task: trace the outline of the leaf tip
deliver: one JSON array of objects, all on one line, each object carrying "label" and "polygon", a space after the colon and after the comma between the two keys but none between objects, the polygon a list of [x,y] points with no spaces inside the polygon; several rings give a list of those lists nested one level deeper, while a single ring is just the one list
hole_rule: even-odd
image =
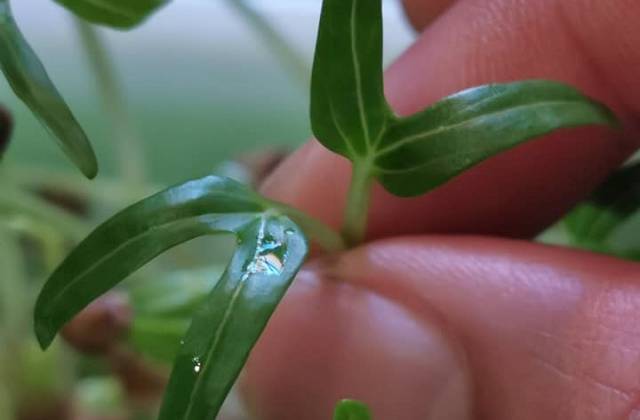
[{"label": "leaf tip", "polygon": [[82,173],[87,179],[92,180],[97,176],[99,170],[98,165],[97,159],[93,150],[90,150],[85,159],[84,159],[76,164]]},{"label": "leaf tip", "polygon": [[36,315],[34,325],[34,329],[36,337],[41,349],[44,351],[50,346],[53,341],[55,337],[55,332],[52,333],[52,331],[46,323],[39,319],[38,315]]}]

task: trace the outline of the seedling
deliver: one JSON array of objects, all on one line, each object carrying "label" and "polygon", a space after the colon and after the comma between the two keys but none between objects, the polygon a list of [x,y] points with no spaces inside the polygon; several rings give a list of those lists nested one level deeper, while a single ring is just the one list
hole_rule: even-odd
[{"label": "seedling", "polygon": [[[616,118],[608,109],[569,86],[557,82],[540,80],[487,85],[468,89],[448,97],[409,118],[395,115],[384,97],[382,59],[382,0],[323,0],[311,85],[311,121],[314,134],[324,146],[352,161],[353,174],[341,233],[336,232],[298,210],[259,195],[248,187],[231,179],[211,175],[172,187],[128,207],[100,226],[75,248],[50,277],[39,296],[35,310],[35,331],[42,348],[47,348],[61,328],[91,302],[168,249],[203,235],[232,234],[237,238],[237,249],[220,279],[196,311],[176,357],[160,414],[160,420],[197,420],[214,418],[267,322],[306,259],[310,240],[329,253],[360,245],[365,239],[371,185],[375,180],[398,197],[423,195],[481,162],[519,144],[555,130],[586,125],[617,126]],[[12,21],[7,0],[0,0],[0,62],[15,91],[43,119],[87,177],[95,175],[96,165],[87,141]],[[138,7],[126,0],[110,0],[108,8],[82,1],[58,1],[92,22],[121,27],[133,26],[166,1],[149,1]],[[365,419],[370,417],[365,407],[348,401],[337,408],[336,419]]]}]

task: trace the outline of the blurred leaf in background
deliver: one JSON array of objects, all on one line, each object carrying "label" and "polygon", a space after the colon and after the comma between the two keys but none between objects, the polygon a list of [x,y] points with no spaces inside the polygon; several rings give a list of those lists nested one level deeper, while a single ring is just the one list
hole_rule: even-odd
[{"label": "blurred leaf in background", "polygon": [[43,123],[62,149],[83,173],[86,177],[91,178],[96,176],[98,169],[96,157],[88,138],[69,108],[49,77],[43,65],[20,31],[14,20],[8,0],[0,0],[0,67],[15,94],[27,105],[38,119]]},{"label": "blurred leaf in background", "polygon": [[572,240],[573,245],[599,252],[617,255],[624,258],[640,259],[640,194],[640,163],[634,163],[622,168],[607,179],[605,183],[594,192],[589,199],[577,206],[565,219],[565,224]]},{"label": "blurred leaf in background", "polygon": [[169,2],[171,0],[102,0],[97,2],[93,0],[54,0],[58,3],[72,11],[80,17],[90,22],[117,28],[126,29],[131,28],[139,24],[152,13]]}]

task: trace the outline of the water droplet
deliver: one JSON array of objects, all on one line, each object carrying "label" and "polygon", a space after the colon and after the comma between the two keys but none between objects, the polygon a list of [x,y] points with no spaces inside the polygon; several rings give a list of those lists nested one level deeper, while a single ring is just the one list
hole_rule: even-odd
[{"label": "water droplet", "polygon": [[202,364],[199,358],[200,357],[195,357],[192,359],[193,365],[193,369],[196,374],[197,374],[201,371],[202,367]]},{"label": "water droplet", "polygon": [[293,235],[295,232],[295,230],[291,228],[287,228],[285,231],[285,234],[289,235]]},{"label": "water droplet", "polygon": [[282,243],[279,242],[274,240],[265,240],[260,244],[259,253],[266,253],[264,252],[275,250],[281,247],[282,247]]},{"label": "water droplet", "polygon": [[264,273],[268,274],[277,275],[281,274],[284,267],[282,260],[274,253],[270,253],[265,255],[259,256],[256,263],[256,267],[258,271]]}]

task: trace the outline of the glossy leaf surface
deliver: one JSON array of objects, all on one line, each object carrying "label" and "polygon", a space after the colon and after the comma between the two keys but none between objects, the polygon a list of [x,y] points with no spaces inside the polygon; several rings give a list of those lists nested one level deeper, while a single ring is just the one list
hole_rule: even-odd
[{"label": "glossy leaf surface", "polygon": [[43,65],[23,36],[13,18],[8,0],[0,0],[0,67],[14,92],[30,109],[33,113],[44,125],[66,154],[88,178],[93,178],[97,173],[97,161],[93,150],[85,133],[48,76]]},{"label": "glossy leaf surface", "polygon": [[565,219],[565,223],[574,243],[579,246],[600,252],[610,253],[636,259],[640,257],[640,236],[637,230],[639,223],[633,223],[636,218],[640,222],[640,162],[621,169],[614,174],[587,200],[576,207]]},{"label": "glossy leaf surface", "polygon": [[93,0],[54,0],[58,3],[62,5],[80,17],[90,22],[94,23],[122,29],[127,29],[136,26],[142,22],[155,11],[169,2],[169,0],[101,0],[97,1]]},{"label": "glossy leaf surface", "polygon": [[437,187],[469,168],[489,158],[526,141],[559,129],[593,124],[602,125],[616,125],[616,119],[607,108],[589,99],[570,86],[551,81],[533,80],[503,84],[486,85],[466,90],[442,100],[419,114],[393,122],[386,132],[376,153],[375,170],[382,184],[389,190],[399,195],[407,196],[418,195]]},{"label": "glossy leaf surface", "polygon": [[270,203],[243,185],[227,178],[210,176],[173,187],[134,204],[101,225],[74,249],[47,281],[38,298],[34,317],[36,334],[42,347],[47,347],[61,327],[92,301],[161,253],[177,245],[203,235],[231,232],[237,236],[238,244],[230,264],[196,313],[177,357],[162,410],[161,419],[201,419],[213,417],[234,382],[250,351],[305,258],[308,248],[302,231],[287,217],[273,208]]},{"label": "glossy leaf surface", "polygon": [[367,406],[360,402],[352,400],[342,400],[337,404],[334,414],[334,420],[371,420],[371,415],[369,410]]},{"label": "glossy leaf surface", "polygon": [[523,142],[559,129],[593,124],[616,126],[616,118],[607,108],[583,95],[574,88],[556,82],[540,80],[482,86],[466,90],[446,98],[423,111],[407,118],[397,117],[390,111],[383,94],[382,61],[382,25],[381,0],[324,0],[313,72],[311,108],[312,128],[319,141],[328,148],[352,160],[355,166],[364,168],[381,182],[385,188],[396,195],[413,196],[422,194],[441,185],[470,167]]},{"label": "glossy leaf surface", "polygon": [[239,246],[229,266],[203,306],[196,314],[175,362],[164,403],[160,415],[160,420],[199,419],[214,418],[244,364],[253,345],[263,330],[274,309],[284,294],[303,261],[307,251],[303,235],[297,226],[282,216],[265,216],[246,225],[242,231],[238,232]]},{"label": "glossy leaf surface", "polygon": [[324,0],[322,10],[312,75],[311,120],[314,133],[327,148],[352,159],[361,159],[371,154],[385,129],[388,120],[392,117],[383,94],[382,53],[382,17],[381,0]]}]

